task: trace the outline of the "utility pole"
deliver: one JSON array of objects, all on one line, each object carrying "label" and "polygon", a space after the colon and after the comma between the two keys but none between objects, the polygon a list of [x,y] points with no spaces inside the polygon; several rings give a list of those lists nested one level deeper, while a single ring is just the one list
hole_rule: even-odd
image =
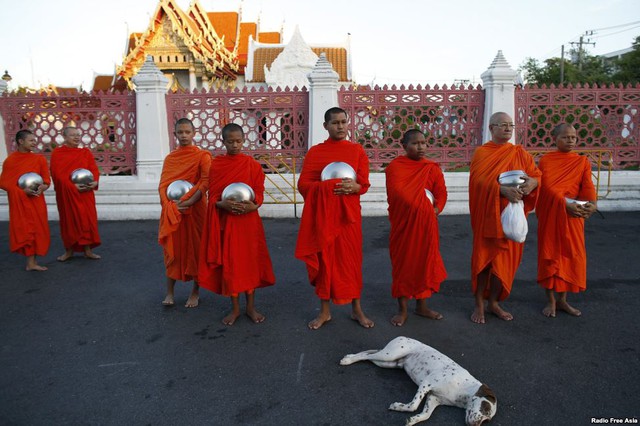
[{"label": "utility pole", "polygon": [[583,45],[592,45],[595,47],[596,43],[595,42],[591,42],[589,38],[585,41],[584,38],[593,35],[594,31],[590,30],[592,31],[585,31],[585,34],[580,36],[579,41],[580,42],[571,42],[570,44],[574,45],[578,44],[578,65],[579,71],[582,71],[582,65],[583,49]]},{"label": "utility pole", "polygon": [[561,48],[561,53],[560,72],[560,84],[562,85],[564,82],[564,43]]}]

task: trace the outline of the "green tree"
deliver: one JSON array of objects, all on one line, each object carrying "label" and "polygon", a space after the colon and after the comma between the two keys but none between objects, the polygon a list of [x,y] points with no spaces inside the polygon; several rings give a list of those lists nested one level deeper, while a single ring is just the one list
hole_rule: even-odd
[{"label": "green tree", "polygon": [[[612,65],[604,61],[599,57],[590,55],[583,51],[582,57],[574,62],[566,58],[564,60],[564,84],[588,83],[591,84],[595,83],[602,84],[612,82]],[[562,59],[558,57],[554,57],[544,61],[544,65],[534,58],[527,58],[519,68],[524,74],[525,79],[528,83],[543,84],[555,84],[557,85],[561,83],[561,69]],[[571,51],[568,56],[578,58],[577,51]]]},{"label": "green tree", "polygon": [[614,82],[630,83],[634,84],[640,82],[640,35],[635,40],[632,45],[633,50],[625,55],[614,63],[614,67],[617,71],[614,73],[613,78]]}]

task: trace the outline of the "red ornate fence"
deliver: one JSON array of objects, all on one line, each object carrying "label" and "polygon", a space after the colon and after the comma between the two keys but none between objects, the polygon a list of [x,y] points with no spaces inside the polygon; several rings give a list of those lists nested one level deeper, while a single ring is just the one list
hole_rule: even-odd
[{"label": "red ornate fence", "polygon": [[111,93],[91,92],[92,93],[52,94],[28,94],[24,95],[6,94],[0,97],[0,112],[4,118],[7,152],[15,151],[14,137],[17,131],[24,129],[33,131],[38,141],[37,151],[49,157],[53,149],[63,142],[61,131],[66,126],[74,126],[82,131],[81,145],[92,150],[102,175],[128,175],[135,174],[136,160],[136,105],[134,92]]},{"label": "red ornate fence", "polygon": [[[285,162],[290,165],[291,161],[286,159],[301,157],[306,153],[308,134],[308,93],[305,89],[281,90],[246,88],[241,90],[201,91],[168,93],[166,98],[169,128],[169,134],[173,136],[173,125],[179,118],[186,117],[192,120],[196,128],[196,143],[214,154],[225,152],[222,144],[221,131],[224,125],[232,122],[242,126],[245,134],[245,143],[244,152],[258,159],[268,161],[274,164]],[[172,136],[172,149],[177,145]]]},{"label": "red ornate fence", "polygon": [[482,144],[482,128],[484,104],[484,92],[480,86],[467,88],[453,86],[449,88],[445,85],[441,88],[402,86],[398,88],[360,86],[355,88],[344,88],[339,91],[339,105],[348,112],[350,120],[350,139],[363,145],[369,156],[372,170],[377,171],[383,170],[389,162],[404,151],[401,144],[401,138],[405,131],[414,128],[422,130],[427,137],[428,147],[427,156],[438,163],[446,170],[463,170],[469,165],[473,151],[478,146]]},{"label": "red ornate fence", "polygon": [[640,164],[640,85],[633,86],[597,86],[581,85],[561,87],[552,86],[548,87],[528,86],[516,90],[515,108],[516,140],[530,150],[539,151],[552,150],[551,130],[558,124],[565,122],[573,124],[577,127],[578,141],[577,148],[607,150],[611,150],[614,169],[624,169],[637,168]]}]

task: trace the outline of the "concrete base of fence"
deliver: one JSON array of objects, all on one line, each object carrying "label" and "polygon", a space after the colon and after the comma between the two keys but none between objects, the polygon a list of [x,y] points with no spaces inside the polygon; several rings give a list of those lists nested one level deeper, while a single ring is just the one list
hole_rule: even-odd
[{"label": "concrete base of fence", "polygon": [[[106,176],[101,178],[99,190],[96,194],[97,206],[99,220],[158,220],[160,213],[159,197],[157,191],[157,183],[140,181],[137,177],[119,176]],[[602,173],[600,178],[599,203],[599,211],[640,211],[640,171],[617,171],[610,174]],[[300,195],[296,193],[297,204],[293,204],[293,191],[287,183],[292,176],[271,176],[271,180],[264,184],[273,197],[265,196],[265,203],[260,210],[261,217],[302,217],[303,201]],[[444,173],[448,191],[448,199],[443,214],[468,214],[468,185],[469,173]],[[385,173],[374,173],[370,175],[371,189],[361,198],[362,212],[363,216],[387,216]],[[55,202],[55,193],[52,187],[45,195],[50,220],[58,220],[58,214]],[[9,218],[7,195],[2,191],[0,197],[0,220],[6,222]]]}]

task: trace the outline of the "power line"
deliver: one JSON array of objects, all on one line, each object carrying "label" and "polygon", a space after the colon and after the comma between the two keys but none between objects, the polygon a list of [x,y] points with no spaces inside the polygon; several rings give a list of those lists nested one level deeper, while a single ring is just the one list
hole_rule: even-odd
[{"label": "power line", "polygon": [[589,30],[594,32],[597,31],[601,31],[611,29],[619,28],[633,25],[640,24],[640,21],[635,21],[630,23],[613,26],[600,28]]},{"label": "power line", "polygon": [[[637,25],[637,26],[626,29],[612,33],[593,37],[594,39],[598,39],[614,35],[618,34],[635,29],[636,28],[640,28],[640,25]],[[597,30],[592,30],[595,31]]]}]

